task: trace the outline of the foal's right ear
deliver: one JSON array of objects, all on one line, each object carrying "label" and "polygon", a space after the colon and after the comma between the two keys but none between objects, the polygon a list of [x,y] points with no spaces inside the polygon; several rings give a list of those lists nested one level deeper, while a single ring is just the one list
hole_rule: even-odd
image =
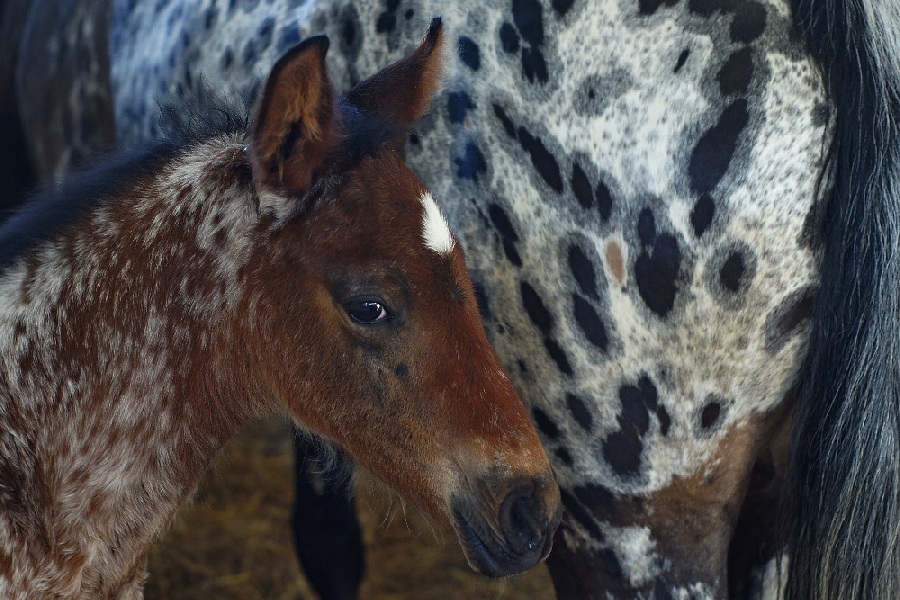
[{"label": "foal's right ear", "polygon": [[324,62],[330,40],[324,36],[315,36],[307,39],[289,51],[276,62],[268,78],[251,127],[250,155],[254,181],[266,188],[292,195],[300,194],[308,189],[327,152],[332,134],[333,90]]}]

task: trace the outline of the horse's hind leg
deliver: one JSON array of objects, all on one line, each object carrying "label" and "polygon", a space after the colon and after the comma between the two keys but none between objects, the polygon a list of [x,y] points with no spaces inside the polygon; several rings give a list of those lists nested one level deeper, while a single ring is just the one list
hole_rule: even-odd
[{"label": "horse's hind leg", "polygon": [[786,506],[783,495],[794,418],[789,414],[774,433],[771,443],[761,449],[753,470],[729,550],[729,591],[732,598],[763,599],[779,596],[767,588],[767,572],[777,565],[777,561],[783,545],[781,517]]},{"label": "horse's hind leg", "polygon": [[354,501],[345,485],[340,485],[321,474],[328,469],[319,449],[304,436],[297,436],[295,440],[296,490],[295,508],[292,523],[299,560],[311,586],[322,600],[357,600],[364,572],[364,551],[360,526]]}]

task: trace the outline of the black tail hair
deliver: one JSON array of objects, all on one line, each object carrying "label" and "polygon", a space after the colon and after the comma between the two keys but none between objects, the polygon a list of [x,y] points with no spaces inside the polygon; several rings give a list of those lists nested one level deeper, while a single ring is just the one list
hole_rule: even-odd
[{"label": "black tail hair", "polygon": [[835,179],[825,216],[823,266],[795,434],[791,482],[793,505],[786,594],[789,599],[900,599],[900,337],[900,36],[900,14],[893,0],[794,0],[794,22],[824,73],[836,112],[832,166]]}]

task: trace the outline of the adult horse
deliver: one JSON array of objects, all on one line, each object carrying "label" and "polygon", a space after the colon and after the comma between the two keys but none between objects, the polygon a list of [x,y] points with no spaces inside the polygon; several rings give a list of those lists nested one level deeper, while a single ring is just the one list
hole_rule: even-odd
[{"label": "adult horse", "polygon": [[124,156],[25,206],[0,231],[0,596],[13,599],[142,597],[146,554],[194,488],[214,455],[245,421],[265,412],[285,409],[298,423],[336,442],[423,510],[452,520],[472,567],[496,577],[528,569],[548,554],[559,514],[559,496],[548,461],[527,413],[486,338],[462,252],[430,194],[399,157],[410,126],[424,114],[441,77],[443,34],[436,18],[418,49],[335,100],[325,65],[328,38],[313,36],[290,50],[272,67],[250,126],[219,105],[205,104],[172,116],[171,135],[133,155]]},{"label": "adult horse", "polygon": [[[125,146],[154,136],[157,103],[172,104],[202,76],[239,95],[256,84],[256,72],[303,31],[329,31],[338,42],[334,65],[338,78],[349,85],[383,59],[402,51],[410,29],[441,10],[458,26],[459,71],[407,147],[409,161],[441,199],[471,254],[470,266],[483,287],[491,336],[543,435],[562,488],[565,515],[549,565],[560,597],[739,595],[748,588],[748,572],[787,544],[786,591],[793,598],[895,598],[898,592],[898,339],[898,82],[900,75],[897,5],[886,0],[657,0],[460,2],[452,6],[412,0],[379,3],[207,2],[201,11],[172,0],[151,5],[117,1],[110,14],[111,84],[118,141]],[[774,536],[774,510],[785,475],[791,509],[785,539]],[[36,113],[28,122],[38,129],[48,120]]]}]

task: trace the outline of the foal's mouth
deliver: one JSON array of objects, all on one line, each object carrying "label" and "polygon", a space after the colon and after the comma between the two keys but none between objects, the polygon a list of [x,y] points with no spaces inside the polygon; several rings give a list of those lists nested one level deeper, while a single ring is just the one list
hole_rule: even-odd
[{"label": "foal's mouth", "polygon": [[558,504],[551,509],[544,501],[540,489],[530,483],[523,483],[513,487],[511,492],[502,501],[498,512],[488,511],[482,502],[457,496],[450,502],[455,528],[461,545],[470,566],[475,571],[491,577],[499,577],[525,572],[546,558],[552,547],[553,536],[560,519]]}]

